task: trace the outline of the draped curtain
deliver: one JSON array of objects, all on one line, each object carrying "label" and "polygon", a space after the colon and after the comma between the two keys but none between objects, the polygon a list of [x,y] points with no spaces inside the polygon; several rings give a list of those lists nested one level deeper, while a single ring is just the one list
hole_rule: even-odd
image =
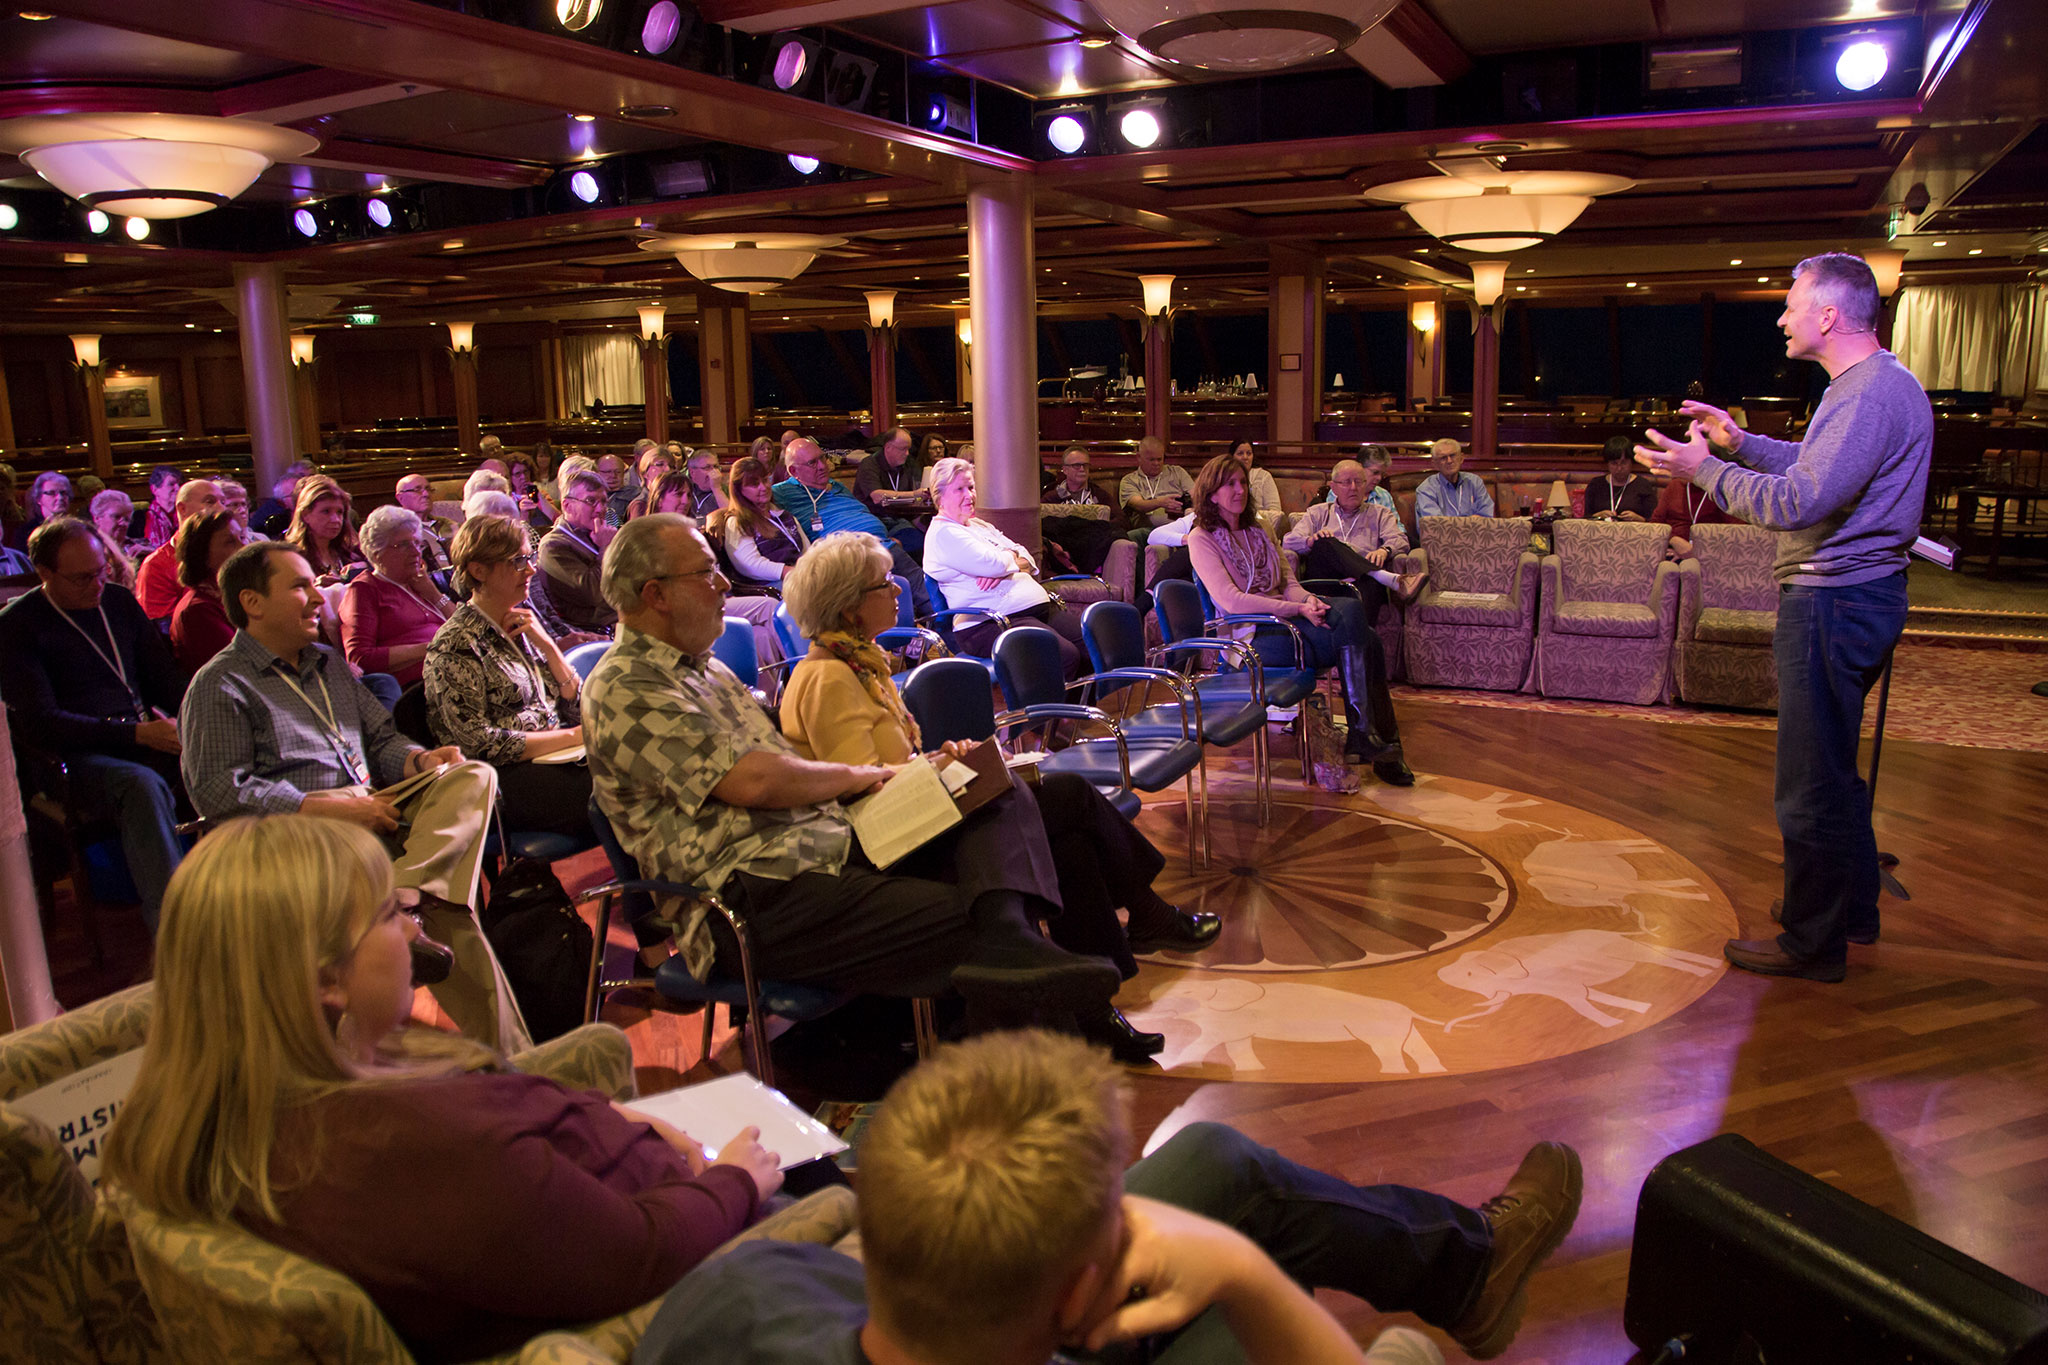
[{"label": "draped curtain", "polygon": [[595,401],[615,405],[645,403],[645,393],[638,344],[634,338],[617,334],[571,335],[563,339],[568,406],[586,411]]},{"label": "draped curtain", "polygon": [[2037,284],[1928,286],[1907,288],[1897,298],[1893,350],[1927,389],[1956,389],[1994,393],[2018,400],[2048,386],[2048,294]]}]

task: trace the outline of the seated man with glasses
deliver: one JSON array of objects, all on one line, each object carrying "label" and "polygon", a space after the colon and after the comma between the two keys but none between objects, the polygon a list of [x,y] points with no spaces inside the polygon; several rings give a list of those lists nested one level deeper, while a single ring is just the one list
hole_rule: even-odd
[{"label": "seated man with glasses", "polygon": [[0,609],[0,691],[15,735],[63,760],[72,802],[80,816],[113,820],[119,827],[123,854],[153,935],[164,889],[183,855],[176,833],[176,759],[181,747],[177,714],[186,686],[163,635],[127,589],[107,583],[107,559],[102,540],[89,523],[62,515],[41,523],[28,539],[28,553],[41,585]]},{"label": "seated man with glasses", "polygon": [[593,472],[578,472],[568,478],[562,501],[562,517],[540,542],[537,564],[547,579],[545,591],[554,615],[572,629],[598,635],[608,635],[617,621],[617,613],[605,600],[600,590],[600,569],[603,550],[617,530],[604,520],[608,494],[605,479]]},{"label": "seated man with glasses", "polygon": [[317,642],[320,596],[310,564],[287,543],[260,542],[239,550],[219,571],[223,607],[237,630],[233,641],[195,674],[180,717],[185,780],[198,813],[213,821],[246,814],[298,812],[357,823],[382,837],[394,860],[394,878],[404,900],[418,909],[425,932],[451,948],[455,963],[447,980],[431,987],[440,1005],[466,1035],[510,1055],[530,1045],[529,1031],[474,914],[489,816],[497,796],[497,773],[488,763],[467,761],[454,745],[427,751],[398,733],[390,715],[331,649]]},{"label": "seated man with glasses", "polygon": [[443,574],[448,570],[450,562],[447,548],[456,530],[454,523],[433,512],[433,489],[431,480],[425,474],[410,474],[398,480],[394,491],[397,505],[414,514],[421,524],[420,550],[422,559],[430,573]]}]

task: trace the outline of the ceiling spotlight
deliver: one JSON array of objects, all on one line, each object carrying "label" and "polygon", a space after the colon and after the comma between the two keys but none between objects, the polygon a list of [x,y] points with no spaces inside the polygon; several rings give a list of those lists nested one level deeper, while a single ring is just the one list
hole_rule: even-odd
[{"label": "ceiling spotlight", "polygon": [[596,176],[587,170],[578,170],[571,175],[568,182],[571,192],[577,199],[586,204],[594,204],[600,196],[600,187]]},{"label": "ceiling spotlight", "polygon": [[792,153],[787,158],[788,164],[801,175],[808,176],[815,173],[820,167],[820,160],[815,157]]},{"label": "ceiling spotlight", "polygon": [[1759,284],[1764,284],[1768,283],[1768,276],[1761,276],[1756,278]]},{"label": "ceiling spotlight", "polygon": [[89,231],[96,235],[105,233],[110,225],[110,219],[106,213],[97,209],[93,209],[86,215],[86,223]]},{"label": "ceiling spotlight", "polygon": [[0,202],[0,231],[11,231],[19,225],[19,213],[13,205]]},{"label": "ceiling spotlight", "polygon": [[556,0],[555,11],[557,20],[563,28],[573,32],[587,28],[598,19],[603,9],[604,0]]},{"label": "ceiling spotlight", "polygon": [[1734,258],[1729,261],[1730,266],[1738,267],[1743,264],[1743,258]]},{"label": "ceiling spotlight", "polygon": [[139,242],[145,240],[149,235],[151,230],[149,220],[138,217],[128,217],[124,223],[124,232],[132,240]]},{"label": "ceiling spotlight", "polygon": [[1112,39],[1108,36],[1100,34],[1085,34],[1079,40],[1079,46],[1085,49],[1100,49],[1111,45]]},{"label": "ceiling spotlight", "polygon": [[1838,82],[1846,89],[1859,92],[1871,89],[1883,79],[1888,69],[1888,53],[1880,42],[1865,40],[1851,44],[1843,49],[1836,62],[1835,75]]},{"label": "ceiling spotlight", "polygon": [[673,46],[682,30],[682,14],[675,0],[657,0],[646,11],[642,21],[640,39],[643,52],[651,56],[662,56]]},{"label": "ceiling spotlight", "polygon": [[296,210],[292,216],[292,225],[299,234],[307,238],[315,237],[320,229],[318,219],[311,209],[302,207]]},{"label": "ceiling spotlight", "polygon": [[1099,150],[1097,132],[1099,111],[1091,105],[1076,103],[1056,107],[1040,114],[1033,119],[1037,156],[1071,156],[1079,154],[1092,154]]},{"label": "ceiling spotlight", "polygon": [[1939,248],[1946,247],[1949,243],[1945,240],[1937,240],[1930,244],[1934,247]]},{"label": "ceiling spotlight", "polygon": [[1970,248],[1967,253],[1970,256],[1977,256],[1982,254],[1983,248]]},{"label": "ceiling spotlight", "polygon": [[365,206],[365,215],[374,226],[381,229],[387,229],[392,225],[393,217],[390,205],[385,199],[372,197]]},{"label": "ceiling spotlight", "polygon": [[27,21],[38,22],[49,21],[55,17],[51,13],[29,10],[18,11],[18,17]]},{"label": "ceiling spotlight", "polygon": [[786,34],[771,40],[760,78],[760,84],[782,91],[800,93],[822,63],[820,45],[814,40],[795,34]]},{"label": "ceiling spotlight", "polygon": [[1117,124],[1119,133],[1125,143],[1134,148],[1143,149],[1151,148],[1160,140],[1163,130],[1161,117],[1162,109],[1156,105],[1139,105],[1124,109],[1118,118]]},{"label": "ceiling spotlight", "polygon": [[1079,151],[1086,141],[1086,129],[1079,120],[1070,115],[1062,115],[1049,122],[1047,133],[1048,141],[1060,152],[1070,155]]},{"label": "ceiling spotlight", "polygon": [[575,114],[571,116],[574,121],[581,123],[590,123],[595,121],[596,116],[588,114]]}]

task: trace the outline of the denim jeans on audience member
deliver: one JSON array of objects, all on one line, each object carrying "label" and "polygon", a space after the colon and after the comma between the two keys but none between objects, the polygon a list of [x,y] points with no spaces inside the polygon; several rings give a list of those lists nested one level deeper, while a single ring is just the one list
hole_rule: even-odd
[{"label": "denim jeans on audience member", "polygon": [[[1125,1191],[1172,1204],[1217,1220],[1246,1235],[1305,1288],[1336,1288],[1364,1299],[1383,1313],[1410,1312],[1440,1327],[1460,1320],[1479,1292],[1491,1251],[1491,1233],[1479,1212],[1429,1191],[1394,1185],[1360,1187],[1294,1162],[1224,1125],[1198,1121],[1184,1128],[1126,1172]],[[1210,1309],[1173,1338],[1104,1352],[1105,1361],[1155,1360],[1170,1365],[1219,1365],[1246,1359],[1218,1309]]]},{"label": "denim jeans on audience member", "polygon": [[1782,586],[1773,645],[1779,693],[1775,807],[1784,847],[1782,950],[1799,959],[1835,963],[1845,961],[1847,932],[1877,929],[1879,879],[1868,786],[1858,772],[1858,749],[1864,705],[1904,627],[1908,603],[1905,573],[1847,587]]},{"label": "denim jeans on audience member", "polygon": [[124,859],[141,900],[143,916],[151,934],[155,935],[161,903],[169,878],[182,859],[182,846],[176,834],[176,796],[166,776],[146,764],[99,754],[73,754],[66,757],[71,793],[83,818],[113,821],[119,828]]},{"label": "denim jeans on audience member", "polygon": [[402,686],[395,676],[382,673],[364,673],[361,680],[364,685],[389,712],[394,710],[403,691]]}]

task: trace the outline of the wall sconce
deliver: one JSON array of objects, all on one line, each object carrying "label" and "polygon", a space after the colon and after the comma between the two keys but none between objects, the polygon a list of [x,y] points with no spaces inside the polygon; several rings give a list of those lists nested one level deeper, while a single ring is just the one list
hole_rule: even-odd
[{"label": "wall sconce", "polygon": [[303,369],[311,366],[314,360],[315,338],[309,333],[295,333],[290,336],[290,348],[293,365],[297,368]]},{"label": "wall sconce", "polygon": [[1154,274],[1139,276],[1143,300],[1143,311],[1147,317],[1157,317],[1170,312],[1171,288],[1177,277],[1171,274]]},{"label": "wall sconce", "polygon": [[1896,249],[1871,249],[1860,253],[1873,274],[1881,298],[1890,299],[1900,287],[1902,268],[1907,252]]},{"label": "wall sconce", "polygon": [[660,342],[665,339],[665,305],[647,305],[638,307],[637,311],[640,322],[640,335],[642,340],[651,343]]},{"label": "wall sconce", "polygon": [[73,347],[76,367],[84,371],[96,373],[100,369],[101,363],[100,334],[74,334],[69,337]]},{"label": "wall sconce", "polygon": [[475,348],[473,336],[474,324],[469,322],[449,322],[447,326],[450,337],[450,350],[459,355],[473,354]]},{"label": "wall sconce", "polygon": [[1426,335],[1434,331],[1437,324],[1437,312],[1434,300],[1423,300],[1410,303],[1409,314],[1411,325]]},{"label": "wall sconce", "polygon": [[971,349],[973,342],[973,335],[971,318],[967,316],[961,316],[956,322],[956,334],[961,344]]},{"label": "wall sconce", "polygon": [[865,293],[868,310],[869,326],[877,331],[892,328],[894,319],[894,301],[898,292],[893,290],[872,290]]}]

